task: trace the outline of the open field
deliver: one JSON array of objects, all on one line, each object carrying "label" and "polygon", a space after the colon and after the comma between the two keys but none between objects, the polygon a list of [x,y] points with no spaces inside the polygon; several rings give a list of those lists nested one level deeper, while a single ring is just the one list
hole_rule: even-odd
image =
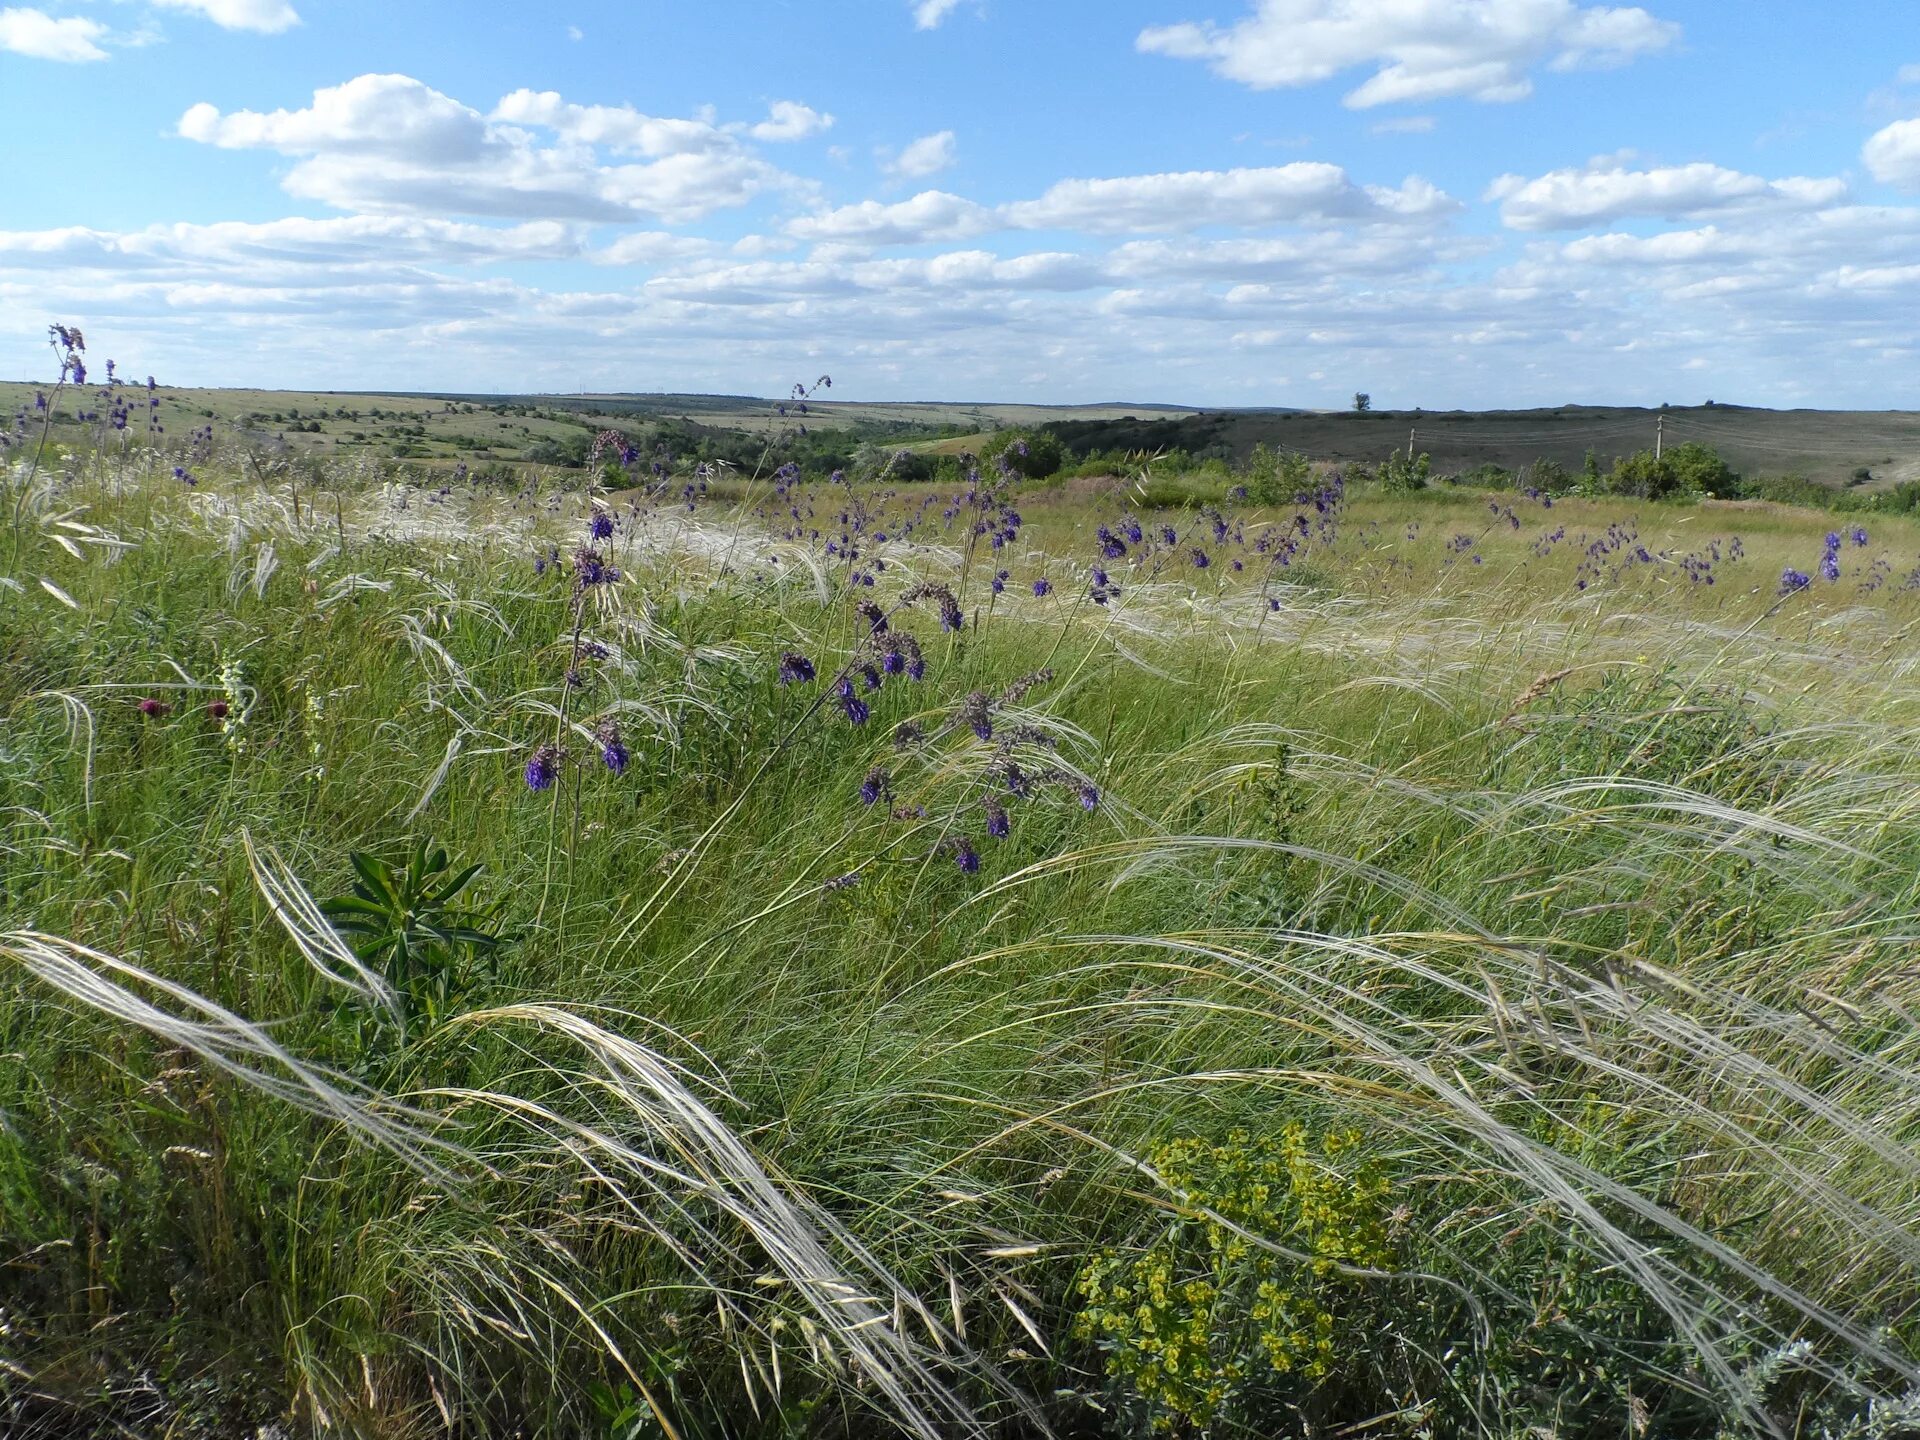
[{"label": "open field", "polygon": [[1221,411],[1127,423],[1068,423],[1057,430],[1075,449],[1122,450],[1182,449],[1196,454],[1219,446],[1239,461],[1258,443],[1336,463],[1377,463],[1382,456],[1413,443],[1417,451],[1430,454],[1437,473],[1459,474],[1490,464],[1514,471],[1544,459],[1578,472],[1589,450],[1606,466],[1615,457],[1653,448],[1661,425],[1667,447],[1694,441],[1711,447],[1738,472],[1750,475],[1798,474],[1829,485],[1861,484],[1873,489],[1920,477],[1920,412],[1777,411],[1727,405],[1651,408],[1567,406],[1552,409],[1462,412],[1277,413]]},{"label": "open field", "polygon": [[[224,437],[240,431],[262,441],[283,441],[293,452],[323,457],[356,455],[491,464],[557,460],[536,450],[541,443],[578,445],[602,431],[671,421],[762,437],[775,436],[803,422],[792,402],[723,396],[396,395],[363,393],[157,387],[150,396],[142,382],[121,387],[130,407],[128,426],[143,439],[156,423],[168,437],[183,437],[209,423]],[[969,433],[1063,421],[1113,421],[1140,416],[1182,416],[1192,412],[1175,407],[1107,405],[1083,406],[927,403],[834,403],[823,389],[807,406],[809,426],[912,439],[956,428]],[[25,382],[0,382],[0,416],[35,418],[35,402],[49,387]],[[111,415],[114,392],[95,391],[88,400],[64,410],[63,430],[86,430],[75,411]]]},{"label": "open field", "polygon": [[1355,486],[1325,467],[1273,504],[1165,503],[1135,477],[936,487],[702,486],[690,471],[588,491],[563,474],[520,489],[371,482],[352,465],[261,477],[216,443],[187,484],[137,452],[11,459],[0,605],[0,1426],[9,1434],[628,1436],[1312,1434],[1899,1436],[1920,1404],[1920,985],[1913,940],[1920,856],[1919,522],[1890,514],[1843,527],[1796,507]]},{"label": "open field", "polygon": [[[1646,409],[1576,406],[1521,411],[1332,413],[1280,410],[1198,410],[1151,404],[1074,406],[942,403],[845,403],[819,390],[802,415],[787,401],[721,396],[403,395],[161,388],[153,415],[168,436],[183,437],[203,425],[284,441],[295,453],[499,465],[558,463],[608,428],[641,433],[666,421],[771,440],[803,423],[813,430],[844,432],[853,443],[900,444],[954,456],[984,444],[997,430],[1049,428],[1077,452],[1218,454],[1242,463],[1257,444],[1331,463],[1372,465],[1412,441],[1441,474],[1461,474],[1489,464],[1516,471],[1545,459],[1576,473],[1590,450],[1604,467],[1617,457],[1653,447],[1662,422],[1666,446],[1696,442],[1711,447],[1737,471],[1750,476],[1802,475],[1821,484],[1874,491],[1920,477],[1920,412],[1775,411],[1728,405]],[[0,382],[0,416],[28,411],[45,387]],[[143,387],[132,387],[130,426],[144,436],[149,415]],[[111,402],[95,400],[90,408],[104,414]]]}]

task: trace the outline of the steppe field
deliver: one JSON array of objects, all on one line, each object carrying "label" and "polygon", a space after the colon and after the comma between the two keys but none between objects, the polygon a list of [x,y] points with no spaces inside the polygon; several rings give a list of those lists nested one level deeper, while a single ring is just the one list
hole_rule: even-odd
[{"label": "steppe field", "polygon": [[[1408,416],[1310,448],[1278,433],[1099,446],[1080,426],[1193,425],[1190,411],[858,413],[761,405],[190,393],[20,387],[0,546],[0,1432],[10,1436],[1129,1436],[1397,1436],[1906,1436],[1920,1427],[1920,516],[1896,422],[1823,421],[1822,464],[1758,464],[1675,423],[1658,458],[1642,424],[1586,467],[1515,438],[1496,460],[1399,451]],[[512,456],[343,442],[374,407],[475,436],[510,419]],[[587,436],[584,457],[527,461],[521,428]],[[325,403],[324,444],[284,426]]]}]

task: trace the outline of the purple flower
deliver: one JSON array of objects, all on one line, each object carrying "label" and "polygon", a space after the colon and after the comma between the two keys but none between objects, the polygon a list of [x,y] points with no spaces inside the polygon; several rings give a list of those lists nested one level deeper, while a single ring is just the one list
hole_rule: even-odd
[{"label": "purple flower", "polygon": [[868,806],[874,805],[890,794],[890,773],[885,767],[875,766],[867,773],[858,791],[862,803]]},{"label": "purple flower", "polygon": [[1837,551],[1829,550],[1823,557],[1819,568],[1823,578],[1830,582],[1839,580],[1841,572]]},{"label": "purple flower", "polygon": [[1780,585],[1780,593],[1786,595],[1807,588],[1811,583],[1811,577],[1789,566],[1783,570]]},{"label": "purple flower", "polygon": [[1006,808],[996,797],[989,795],[982,801],[986,816],[986,828],[989,835],[997,839],[1006,839],[1010,833],[1010,821]]},{"label": "purple flower", "polygon": [[783,685],[812,682],[816,676],[815,666],[808,657],[794,652],[786,652],[780,657],[779,668],[779,683]]},{"label": "purple flower", "polygon": [[1851,543],[1856,547],[1866,547],[1869,543],[1869,534],[1864,527],[1856,525],[1850,532]]},{"label": "purple flower", "polygon": [[1050,593],[1052,587],[1049,580],[1043,577],[1035,580],[1032,586],[1033,594],[1037,597],[1043,597]]},{"label": "purple flower", "polygon": [[865,725],[870,717],[870,706],[856,694],[851,680],[843,676],[835,687],[837,702],[848,721],[855,726]]},{"label": "purple flower", "polygon": [[526,783],[532,791],[541,792],[551,789],[557,781],[564,754],[556,744],[546,743],[537,748],[527,761],[524,774]]},{"label": "purple flower", "polygon": [[610,513],[598,510],[592,517],[589,523],[589,534],[592,541],[601,542],[611,539],[614,533],[614,520]]},{"label": "purple flower", "polygon": [[608,564],[604,555],[592,546],[582,546],[575,551],[573,559],[576,585],[583,590],[596,586],[611,584],[620,580],[620,571]]},{"label": "purple flower", "polygon": [[969,839],[962,838],[955,844],[955,854],[956,862],[962,871],[969,874],[977,873],[981,866],[980,857]]},{"label": "purple flower", "polygon": [[1091,813],[1097,810],[1101,799],[1099,790],[1091,783],[1081,785],[1078,789],[1078,798],[1083,810]]},{"label": "purple flower", "polygon": [[1191,551],[1192,561],[1195,568],[1202,569],[1208,568],[1211,562],[1206,552],[1202,549],[1196,547]]},{"label": "purple flower", "polygon": [[166,702],[153,698],[144,698],[138,702],[138,709],[141,714],[149,718],[155,718],[163,716],[169,712],[172,707]]},{"label": "purple flower", "polygon": [[603,761],[608,769],[617,776],[623,774],[630,761],[630,753],[623,740],[617,721],[612,716],[602,721],[596,733],[601,748]]}]

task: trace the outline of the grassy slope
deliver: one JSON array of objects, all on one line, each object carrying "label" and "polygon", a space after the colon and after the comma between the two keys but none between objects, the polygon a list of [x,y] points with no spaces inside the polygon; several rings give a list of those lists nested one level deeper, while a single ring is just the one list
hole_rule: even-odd
[{"label": "grassy slope", "polygon": [[[1110,562],[1123,603],[1086,603],[1090,526],[1120,509],[1088,486],[1024,496],[1021,541],[970,566],[936,506],[874,591],[890,604],[908,574],[961,583],[980,630],[945,637],[919,607],[900,617],[927,645],[929,680],[888,685],[859,729],[772,678],[777,653],[803,649],[829,673],[861,633],[834,568],[755,541],[757,521],[663,508],[629,515],[620,587],[594,594],[587,629],[614,647],[575,713],[619,705],[636,761],[618,780],[584,762],[547,798],[527,794],[519,767],[551,725],[573,621],[565,578],[534,576],[528,555],[579,532],[579,496],[530,505],[346,496],[357,520],[340,554],[331,512],[213,478],[199,494],[78,485],[29,500],[0,620],[5,923],[98,946],[264,1023],[287,1050],[414,1107],[405,1124],[461,1141],[436,1175],[373,1143],[392,1110],[324,1119],[220,1074],[207,1057],[232,1039],[104,1018],[45,956],[16,941],[0,1032],[0,1232],[17,1258],[0,1284],[14,1360],[41,1390],[131,1414],[130,1374],[150,1368],[174,1406],[258,1422],[284,1410],[382,1437],[432,1429],[443,1405],[476,1427],[598,1434],[588,1382],[646,1388],[681,1431],[830,1432],[840,1393],[812,1381],[803,1284],[734,1154],[687,1118],[699,1099],[798,1197],[851,1228],[834,1253],[885,1304],[886,1272],[1065,1422],[1119,1429],[1126,1403],[1075,1326],[1094,1253],[1166,1254],[1169,1194],[1131,1164],[1181,1136],[1259,1147],[1356,1126],[1393,1185],[1390,1214],[1340,1161],[1326,1225],[1266,1204],[1268,1239],[1311,1250],[1373,1225],[1407,1282],[1278,1269],[1339,1344],[1317,1385],[1272,1371],[1239,1401],[1262,1434],[1294,1403],[1330,1423],[1424,1400],[1448,1428],[1476,1409],[1496,1434],[1557,1417],[1568,1433],[1700,1433],[1733,1404],[1728,1374],[1799,1334],[1835,1365],[1901,1327],[1861,1379],[1896,1388],[1910,1361],[1916,1180],[1909,945],[1917,853],[1909,650],[1920,530],[1882,521],[1839,581],[1778,604],[1779,568],[1818,559],[1822,518],[1754,507],[1525,506],[1509,524],[1506,497],[1358,498],[1337,539],[1274,577],[1191,513],[1141,516],[1183,530],[1170,552]],[[447,1009],[478,1014],[399,1046],[302,960],[262,899],[241,834],[324,895],[348,884],[347,854],[427,832],[485,871],[521,943]],[[982,834],[993,747],[962,729],[903,759],[887,740],[902,719],[936,728],[972,690],[995,692],[1045,660],[1058,674],[997,723],[1042,725],[1104,798],[1091,816],[1058,786],[1015,808],[1009,841]],[[1573,588],[1584,542],[1630,519],[1654,559]],[[1695,585],[1672,562],[1738,533],[1748,556]],[[875,763],[892,768],[897,819],[855,795]],[[616,1046],[622,1035],[688,1068],[663,1080]],[[1224,1179],[1173,1192],[1180,1204],[1234,1210]],[[1254,1336],[1224,1308],[1216,1349],[1260,1353]],[[941,1402],[904,1353],[883,1355],[935,1415]],[[943,846],[963,832],[985,853],[974,877]],[[226,733],[203,706],[231,691],[244,723]],[[1292,514],[1234,516],[1249,542]],[[846,501],[803,498],[818,525]]]}]

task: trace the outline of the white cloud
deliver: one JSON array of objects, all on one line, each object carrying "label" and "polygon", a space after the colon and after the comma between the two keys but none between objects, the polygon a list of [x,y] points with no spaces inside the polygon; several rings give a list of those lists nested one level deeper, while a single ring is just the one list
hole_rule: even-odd
[{"label": "white cloud", "polygon": [[[244,283],[265,273],[317,272],[372,266],[389,269],[421,263],[468,264],[573,258],[582,250],[575,230],[554,222],[534,222],[508,227],[487,227],[441,220],[375,216],[319,218],[294,217],[268,222],[177,223],[118,233],[76,226],[42,231],[0,231],[0,266],[167,273],[219,273]],[[319,283],[311,273],[301,283]]]},{"label": "white cloud", "polygon": [[602,249],[593,252],[587,257],[596,263],[615,266],[636,265],[651,266],[710,255],[716,247],[714,242],[703,238],[658,231],[645,231],[623,235]]},{"label": "white cloud", "polygon": [[1250,14],[1228,27],[1209,21],[1149,27],[1137,37],[1141,52],[1205,61],[1220,75],[1260,90],[1319,84],[1351,68],[1374,66],[1374,74],[1344,98],[1351,108],[1461,96],[1491,102],[1519,100],[1532,91],[1531,70],[1541,65],[1562,69],[1620,64],[1674,44],[1680,28],[1637,7],[1580,7],[1569,0],[1259,0]]},{"label": "white cloud", "polygon": [[1369,133],[1376,135],[1407,134],[1430,134],[1436,127],[1436,121],[1432,116],[1417,115],[1391,118],[1378,121],[1369,126]]},{"label": "white cloud", "polygon": [[1208,226],[1248,228],[1287,222],[1342,220],[1380,221],[1434,217],[1457,208],[1455,202],[1423,180],[1411,177],[1399,188],[1354,185],[1343,168],[1320,162],[1298,162],[1276,167],[1152,174],[1108,179],[1059,181],[1038,199],[1004,206],[1001,214],[1012,228],[1074,229],[1094,233],[1129,233],[1190,230]]},{"label": "white cloud", "polygon": [[953,130],[945,130],[913,140],[895,156],[883,162],[888,173],[914,179],[924,178],[952,167],[957,162],[957,142]]},{"label": "white cloud", "polygon": [[834,116],[816,111],[811,107],[794,101],[781,100],[771,103],[769,119],[752,126],[748,132],[754,139],[765,142],[785,142],[805,139],[831,128],[835,122]]},{"label": "white cloud", "polygon": [[1920,117],[1891,124],[1870,137],[1863,148],[1862,159],[1876,179],[1904,188],[1920,190]]},{"label": "white cloud", "polygon": [[1190,231],[1208,227],[1255,228],[1284,223],[1397,223],[1435,220],[1460,208],[1450,197],[1416,176],[1397,187],[1355,185],[1341,167],[1317,162],[1298,162],[1280,167],[1152,174],[1104,179],[1077,179],[1058,182],[1037,198],[991,208],[943,191],[927,191],[895,204],[867,201],[803,217],[787,224],[787,233],[804,240],[869,246],[904,245],[975,237],[999,230],[1069,230],[1092,234],[1130,234]]},{"label": "white cloud", "polygon": [[902,245],[973,237],[996,228],[993,211],[976,203],[942,191],[927,191],[895,204],[866,201],[794,220],[787,227],[790,234],[802,240],[870,245]]},{"label": "white cloud", "polygon": [[571,41],[578,43],[585,40],[585,32],[577,25],[569,25],[566,30],[567,37]]},{"label": "white cloud", "polygon": [[1523,230],[1576,229],[1635,215],[1680,219],[1733,210],[1803,210],[1831,206],[1844,198],[1847,188],[1843,179],[1798,177],[1770,180],[1707,163],[1634,170],[1620,160],[1602,157],[1584,167],[1563,169],[1532,179],[1510,174],[1497,178],[1489,188],[1486,198],[1501,201],[1501,218],[1508,227]]},{"label": "white cloud", "polygon": [[916,28],[926,30],[937,28],[960,4],[962,0],[913,0],[913,9]]},{"label": "white cloud", "polygon": [[[290,193],[346,210],[381,213],[625,221],[640,213],[679,223],[744,204],[766,191],[798,183],[747,151],[737,137],[708,119],[662,119],[623,107],[572,105],[553,92],[517,91],[504,98],[490,117],[405,75],[367,75],[315,92],[311,106],[297,110],[223,112],[204,102],[188,109],[177,128],[186,139],[230,149],[269,149],[298,158],[281,182]],[[595,147],[641,158],[641,163],[601,164]],[[552,130],[560,143],[544,146],[530,131]]]},{"label": "white cloud", "polygon": [[107,55],[96,42],[108,32],[98,21],[80,17],[54,18],[39,10],[28,8],[0,8],[0,51],[34,58],[73,63],[105,60]]},{"label": "white cloud", "polygon": [[166,8],[183,10],[199,14],[223,28],[268,33],[279,33],[300,24],[300,17],[288,0],[150,0],[154,4]]},{"label": "white cloud", "polygon": [[1920,63],[1904,65],[1897,73],[1897,83],[1904,84],[1920,84]]}]

